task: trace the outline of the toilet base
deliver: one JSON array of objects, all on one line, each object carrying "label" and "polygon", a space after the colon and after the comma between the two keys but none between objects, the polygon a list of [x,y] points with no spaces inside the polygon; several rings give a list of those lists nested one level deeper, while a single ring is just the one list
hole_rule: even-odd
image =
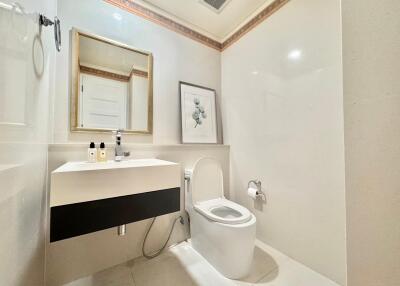
[{"label": "toilet base", "polygon": [[217,270],[226,277],[232,279],[237,279],[242,278],[249,274],[253,257],[256,229],[256,219],[253,214],[251,218],[247,223],[232,225],[224,224],[212,221],[203,216],[196,211],[192,209],[189,212],[190,218],[191,242],[194,249],[200,254]]}]

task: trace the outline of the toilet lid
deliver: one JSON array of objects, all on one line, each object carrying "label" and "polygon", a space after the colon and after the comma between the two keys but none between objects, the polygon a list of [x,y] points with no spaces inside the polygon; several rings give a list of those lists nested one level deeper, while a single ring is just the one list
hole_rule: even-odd
[{"label": "toilet lid", "polygon": [[211,200],[224,197],[223,190],[223,173],[220,165],[215,159],[209,158],[200,158],[195,164],[193,169],[193,173],[191,179],[192,203],[195,204],[198,202]]}]

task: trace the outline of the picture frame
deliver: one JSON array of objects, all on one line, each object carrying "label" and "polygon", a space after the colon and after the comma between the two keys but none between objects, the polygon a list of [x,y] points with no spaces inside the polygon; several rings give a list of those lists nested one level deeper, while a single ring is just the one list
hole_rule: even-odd
[{"label": "picture frame", "polygon": [[182,143],[190,143],[194,144],[198,143],[215,144],[217,143],[217,127],[216,104],[216,91],[213,89],[185,82],[180,81],[179,85],[181,108]]}]

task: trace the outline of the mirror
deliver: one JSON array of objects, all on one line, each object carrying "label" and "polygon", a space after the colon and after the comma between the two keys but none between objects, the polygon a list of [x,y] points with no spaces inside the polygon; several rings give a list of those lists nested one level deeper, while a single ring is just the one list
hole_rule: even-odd
[{"label": "mirror", "polygon": [[133,133],[152,134],[152,54],[108,39],[73,29],[72,33],[71,100],[71,111],[70,115],[71,131],[102,132],[109,132],[113,130],[120,129],[127,133]]}]

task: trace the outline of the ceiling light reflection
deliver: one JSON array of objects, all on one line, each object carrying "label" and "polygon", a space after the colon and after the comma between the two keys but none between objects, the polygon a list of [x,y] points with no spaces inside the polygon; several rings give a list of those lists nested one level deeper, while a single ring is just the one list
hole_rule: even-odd
[{"label": "ceiling light reflection", "polygon": [[122,16],[118,13],[114,12],[112,15],[114,19],[118,20],[116,21],[121,21],[122,20]]},{"label": "ceiling light reflection", "polygon": [[293,49],[295,50],[290,51],[288,55],[288,59],[293,60],[297,60],[301,58],[302,56],[302,51],[297,49]]}]

